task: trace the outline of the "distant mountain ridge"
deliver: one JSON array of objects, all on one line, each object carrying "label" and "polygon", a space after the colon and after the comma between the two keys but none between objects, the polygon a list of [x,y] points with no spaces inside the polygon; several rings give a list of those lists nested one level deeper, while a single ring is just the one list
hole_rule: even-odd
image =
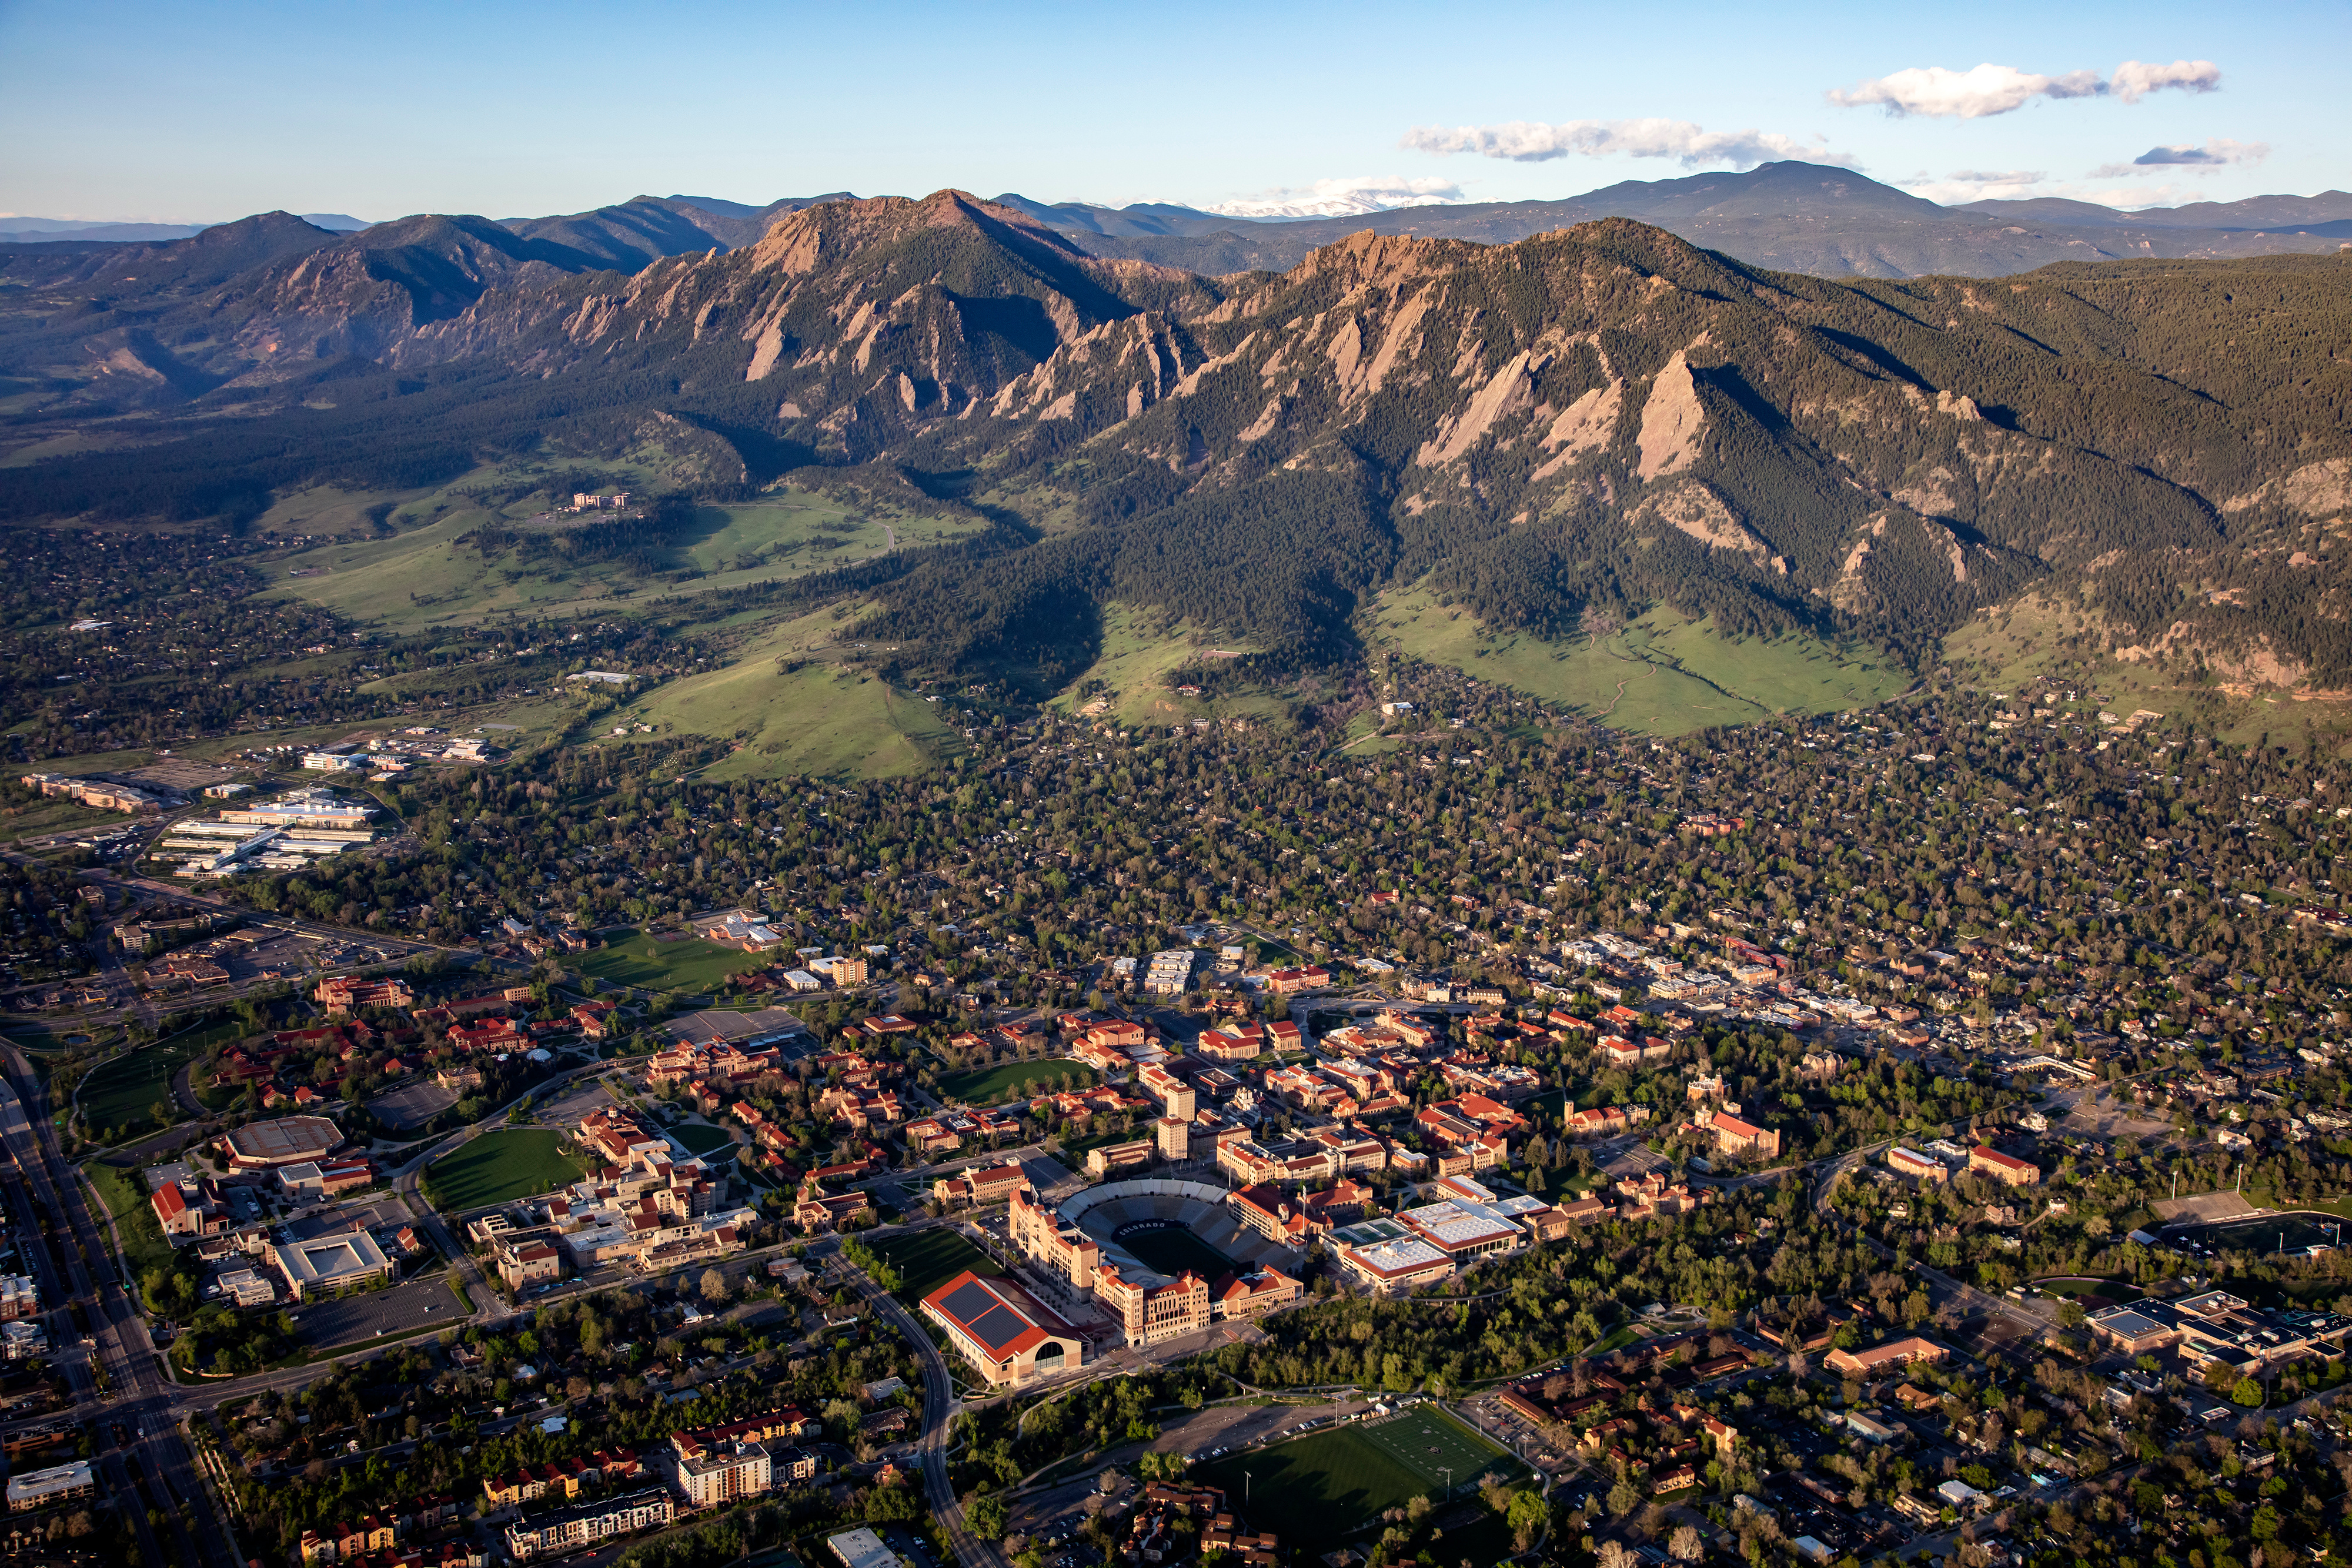
[{"label": "distant mountain ridge", "polygon": [[[1385,584],[1425,580],[1487,624],[1559,633],[1667,602],[1729,634],[1804,629],[1874,637],[1918,664],[1968,616],[2038,585],[2140,655],[2288,683],[2352,684],[2342,529],[2351,520],[2352,259],[2308,256],[2055,267],[1993,289],[1968,278],[1834,280],[1756,267],[1623,217],[1580,224],[1502,246],[1358,231],[1282,272],[1210,277],[1096,254],[1032,213],[947,190],[927,197],[810,202],[749,245],[686,249],[632,272],[593,267],[593,233],[527,235],[483,218],[413,217],[342,240],[273,214],[211,244],[269,256],[216,286],[137,298],[131,275],[0,293],[0,369],[79,384],[141,416],[111,424],[138,444],[0,469],[0,517],[257,516],[287,486],[398,490],[449,482],[498,453],[613,455],[657,429],[706,449],[734,494],[780,478],[913,497],[977,526],[954,546],[871,560],[813,585],[875,606],[866,634],[925,666],[1081,669],[1105,600],[1155,605],[1303,664],[1347,657],[1355,612]],[[1815,185],[1781,204],[1915,219],[1904,193]],[[1658,199],[1717,214],[1722,191],[1679,181]]]}]

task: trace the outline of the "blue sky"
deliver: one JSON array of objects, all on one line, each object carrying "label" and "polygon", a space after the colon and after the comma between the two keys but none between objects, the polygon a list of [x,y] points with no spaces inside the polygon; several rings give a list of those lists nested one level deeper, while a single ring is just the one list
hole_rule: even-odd
[{"label": "blue sky", "polygon": [[2056,193],[2133,206],[2352,186],[2336,75],[2352,50],[2352,6],[2321,4],[1759,7],[1368,4],[1115,5],[441,4],[0,1],[0,213],[106,219],[214,221],[275,207],[384,218],[424,210],[516,216],[580,210],[644,193],[689,193],[753,202],[833,190],[914,194],[946,186],[1056,200],[1286,203],[1353,191],[1501,200],[1566,196],[1623,179],[1662,179],[1801,151],[1938,198]]}]

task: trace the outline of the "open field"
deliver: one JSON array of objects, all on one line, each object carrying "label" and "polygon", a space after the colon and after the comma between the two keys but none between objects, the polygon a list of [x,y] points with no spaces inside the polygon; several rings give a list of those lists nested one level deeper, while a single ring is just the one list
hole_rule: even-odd
[{"label": "open field", "polygon": [[948,1099],[968,1104],[988,1104],[1008,1095],[1023,1096],[1066,1088],[1091,1086],[1096,1075],[1083,1064],[1065,1058],[1034,1061],[1003,1063],[993,1067],[942,1075],[938,1091]]},{"label": "open field", "polygon": [[1464,609],[1443,607],[1424,590],[1384,593],[1374,614],[1381,643],[1412,657],[1454,667],[1627,729],[1659,735],[1682,734],[1713,726],[1746,723],[1780,714],[1835,711],[1883,703],[1907,689],[1908,674],[1862,647],[1839,648],[1805,636],[1731,639],[1717,635],[1709,624],[1659,607],[1607,637],[1547,641],[1530,634],[1490,632]]},{"label": "open field", "polygon": [[437,1208],[448,1213],[464,1212],[550,1191],[581,1177],[585,1166],[561,1152],[563,1134],[549,1129],[505,1129],[479,1136],[427,1166],[424,1181],[426,1198]]},{"label": "open field", "polygon": [[1142,1265],[1173,1278],[1189,1269],[1212,1283],[1237,1267],[1234,1262],[1198,1236],[1179,1225],[1163,1228],[1139,1230],[1121,1235],[1117,1239]]},{"label": "open field", "polygon": [[606,941],[605,945],[576,957],[576,967],[605,982],[659,989],[703,990],[717,985],[734,974],[771,966],[773,957],[751,954],[692,936],[664,943],[641,930]]},{"label": "open field", "polygon": [[1982,609],[1945,638],[1943,651],[1948,663],[1990,690],[2012,691],[2045,675],[2082,694],[2079,720],[2096,729],[2095,711],[2105,710],[2126,719],[2141,709],[2168,717],[2192,716],[2238,745],[2253,744],[2267,733],[2274,745],[2310,730],[2323,748],[2341,754],[2352,732],[2352,706],[2340,693],[2269,688],[2231,678],[2225,660],[2215,660],[2210,684],[2162,664],[2119,659],[2103,652],[2111,640],[2128,644],[2140,640],[2127,630],[2119,636],[2097,611],[2030,591],[2005,604]]},{"label": "open field", "polygon": [[895,1235],[866,1243],[879,1258],[900,1274],[900,1287],[895,1293],[904,1301],[916,1302],[967,1269],[987,1277],[1003,1272],[977,1246],[954,1230],[935,1229],[910,1234]]},{"label": "open field", "polygon": [[2128,1302],[2139,1299],[2144,1293],[2137,1286],[2124,1281],[2087,1278],[2049,1278],[2027,1281],[2036,1290],[2047,1295],[2080,1301],[2095,1299],[2113,1303]]},{"label": "open field", "polygon": [[1249,1496],[1246,1511],[1253,1524],[1291,1539],[1336,1542],[1383,1511],[1423,1494],[1436,1500],[1450,1484],[1459,1492],[1490,1470],[1515,1472],[1518,1469],[1501,1450],[1442,1412],[1424,1406],[1393,1417],[1320,1432],[1261,1450],[1238,1454],[1203,1467],[1207,1478],[1236,1497]]}]

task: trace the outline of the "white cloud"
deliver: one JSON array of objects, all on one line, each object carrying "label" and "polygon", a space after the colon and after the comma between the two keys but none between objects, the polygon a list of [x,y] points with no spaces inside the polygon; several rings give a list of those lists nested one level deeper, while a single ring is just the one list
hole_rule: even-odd
[{"label": "white cloud", "polygon": [[2129,60],[2118,67],[2109,85],[2109,90],[2126,103],[2134,103],[2148,93],[2168,89],[2200,93],[2219,90],[2221,68],[2210,60],[2178,60],[2166,66]]},{"label": "white cloud", "polygon": [[2087,69],[2051,75],[2029,72],[2013,66],[1982,63],[1964,72],[1942,67],[1910,68],[1825,94],[1831,102],[1844,107],[1883,106],[1890,115],[1974,119],[2012,112],[2037,98],[2073,99],[2112,95],[2129,104],[2158,89],[2210,92],[2219,88],[2221,71],[2213,62],[2182,60],[2165,65],[2126,60],[2108,80]]},{"label": "white cloud", "polygon": [[1916,194],[1947,206],[1983,200],[2014,200],[2049,193],[2040,189],[2049,177],[2044,171],[2018,171],[1998,172],[1960,170],[1938,179],[1923,175],[1895,183]]},{"label": "white cloud", "polygon": [[1363,215],[1404,207],[1460,203],[1467,199],[1457,183],[1433,178],[1367,177],[1320,179],[1307,187],[1274,188],[1249,197],[1203,204],[1200,210],[1241,217],[1269,218]]},{"label": "white cloud", "polygon": [[2203,145],[2158,145],[2127,163],[2109,163],[2092,172],[2088,178],[2100,179],[2128,177],[2148,168],[2176,168],[2202,175],[2231,165],[2261,163],[2271,151],[2268,143],[2210,138]]},{"label": "white cloud", "polygon": [[1853,167],[1853,156],[1828,150],[1818,138],[1806,143],[1784,135],[1753,131],[1711,132],[1693,122],[1655,119],[1617,120],[1580,120],[1554,123],[1517,121],[1478,126],[1412,128],[1400,141],[1402,148],[1444,155],[1465,153],[1517,162],[1543,162],[1571,155],[1676,159],[1686,166],[1718,165],[1747,167],[1770,161],[1786,159]]}]

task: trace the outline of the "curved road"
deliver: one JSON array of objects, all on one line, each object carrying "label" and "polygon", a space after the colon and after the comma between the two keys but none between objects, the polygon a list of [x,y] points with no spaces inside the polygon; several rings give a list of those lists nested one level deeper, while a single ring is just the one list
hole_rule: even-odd
[{"label": "curved road", "polygon": [[836,1255],[839,1265],[855,1276],[860,1295],[915,1347],[924,1365],[923,1429],[919,1447],[927,1494],[962,1568],[1010,1568],[997,1546],[972,1534],[965,1524],[961,1504],[954,1493],[948,1463],[950,1425],[957,1407],[950,1369],[930,1335],[890,1295],[849,1262],[845,1255]]}]

